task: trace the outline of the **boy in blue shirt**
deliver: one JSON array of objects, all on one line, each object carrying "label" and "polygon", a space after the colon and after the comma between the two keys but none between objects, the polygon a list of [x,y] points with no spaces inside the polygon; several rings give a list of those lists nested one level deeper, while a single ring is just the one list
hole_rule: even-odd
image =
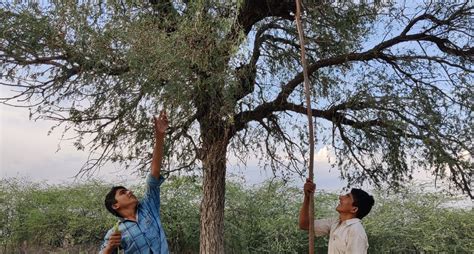
[{"label": "boy in blue shirt", "polygon": [[168,120],[165,112],[163,110],[158,117],[154,117],[155,143],[151,167],[151,171],[147,178],[147,182],[146,191],[143,199],[139,201],[131,191],[122,186],[114,186],[106,196],[105,203],[106,209],[121,220],[118,226],[118,231],[111,229],[107,232],[100,252],[105,254],[116,253],[118,248],[122,249],[127,253],[159,253],[164,254],[169,252],[165,234],[160,219],[160,187],[164,179],[160,174],[163,155],[163,149],[165,132],[168,126]]}]

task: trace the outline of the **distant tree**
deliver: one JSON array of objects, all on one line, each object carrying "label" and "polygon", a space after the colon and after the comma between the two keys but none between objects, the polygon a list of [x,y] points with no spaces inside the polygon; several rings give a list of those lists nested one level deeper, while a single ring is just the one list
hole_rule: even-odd
[{"label": "distant tree", "polygon": [[[202,253],[224,253],[224,204],[226,161],[231,153],[243,162],[252,157],[260,158],[263,166],[285,174],[294,171],[303,173],[308,140],[305,125],[302,82],[297,35],[294,22],[295,0],[180,1],[160,0],[147,3],[140,1],[99,1],[95,4],[78,1],[58,1],[43,5],[0,3],[0,66],[4,85],[14,88],[18,92],[2,101],[6,104],[29,107],[33,117],[54,120],[76,135],[75,145],[80,149],[90,148],[91,156],[79,173],[86,173],[108,161],[119,162],[138,171],[149,165],[151,154],[152,128],[150,122],[151,114],[164,107],[168,110],[171,121],[167,150],[168,171],[203,169],[203,198],[201,204],[200,249]],[[305,5],[306,49],[314,95],[312,109],[315,120],[320,120],[318,142],[332,147],[337,159],[334,163],[349,184],[367,182],[377,185],[384,182],[395,187],[412,177],[414,170],[426,170],[449,182],[472,198],[473,159],[473,36],[472,31],[473,7],[470,1],[424,1],[420,3],[384,5],[353,1],[307,1]]]}]

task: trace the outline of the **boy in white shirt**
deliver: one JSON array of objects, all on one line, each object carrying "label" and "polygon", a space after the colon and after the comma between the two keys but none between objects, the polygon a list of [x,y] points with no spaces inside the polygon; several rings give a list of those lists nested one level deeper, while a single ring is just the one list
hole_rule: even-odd
[{"label": "boy in white shirt", "polygon": [[[339,213],[339,218],[315,220],[315,236],[329,235],[328,254],[336,253],[340,254],[344,253],[349,254],[363,254],[367,253],[368,245],[368,240],[363,226],[360,220],[369,213],[374,203],[374,198],[363,190],[353,188],[351,192],[344,195],[339,196],[339,203],[335,210]],[[304,200],[299,217],[299,227],[304,230],[309,230],[309,203],[310,193],[314,192],[315,188],[315,184],[308,179],[304,186]]]}]

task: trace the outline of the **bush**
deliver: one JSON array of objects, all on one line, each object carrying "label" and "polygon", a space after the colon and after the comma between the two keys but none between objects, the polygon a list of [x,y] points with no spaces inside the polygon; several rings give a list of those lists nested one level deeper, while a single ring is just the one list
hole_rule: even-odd
[{"label": "bush", "polygon": [[[299,229],[298,224],[299,211],[302,199],[302,190],[286,185],[282,182],[267,182],[262,185],[248,189],[243,188],[241,184],[233,183],[227,184],[225,224],[225,228],[226,250],[230,253],[303,253],[307,252],[308,240],[306,232]],[[331,214],[334,209],[334,195],[326,193],[318,193],[318,212],[322,215]],[[321,249],[317,252],[327,252],[325,245],[324,239],[318,239],[316,245]]]},{"label": "bush", "polygon": [[172,253],[199,253],[199,242],[200,218],[199,211],[201,196],[201,188],[199,183],[195,178],[189,177],[170,178],[162,185],[161,198],[161,212],[162,222],[167,238],[169,244],[169,248]]},{"label": "bush", "polygon": [[[0,216],[0,244],[6,253],[15,252],[26,243],[39,249],[51,251],[58,248],[73,249],[70,253],[77,253],[78,248],[91,253],[96,253],[106,231],[111,228],[116,220],[103,206],[103,198],[111,185],[96,181],[68,186],[40,184],[18,179],[2,179],[0,183],[0,212],[5,216]],[[470,253],[474,248],[474,214],[471,208],[461,208],[450,205],[457,200],[447,195],[425,191],[421,185],[395,194],[386,194],[382,191],[374,193],[376,201],[373,211],[363,220],[369,239],[369,253]],[[228,182],[226,192],[225,223],[225,245],[228,253],[306,253],[308,246],[307,233],[298,229],[298,215],[302,199],[302,190],[277,181],[246,189],[241,183]],[[190,177],[169,178],[163,186],[161,197],[162,206],[161,211],[162,221],[172,253],[199,253],[199,209],[201,197],[201,182],[197,179]],[[334,209],[338,202],[336,193],[317,192],[315,201],[317,218],[338,216]],[[327,253],[327,238],[316,238],[316,253]],[[130,186],[138,196],[143,195],[143,186]]]},{"label": "bush", "polygon": [[103,195],[109,188],[96,181],[92,181],[86,184],[80,184],[68,186],[61,186],[33,183],[25,180],[15,179],[2,179],[0,183],[0,206],[5,216],[0,216],[1,227],[0,232],[0,243],[4,249],[15,248],[26,244],[40,247],[63,248],[71,246],[89,245],[91,243],[96,243],[102,239],[105,232],[114,221],[103,207]]},{"label": "bush", "polygon": [[399,193],[388,195],[380,191],[376,193],[376,203],[373,211],[363,220],[368,234],[370,249],[370,253],[420,253],[424,252],[433,253],[471,253],[474,248],[474,213],[471,208],[450,206],[456,198],[440,193],[428,192],[422,185],[415,188],[405,189]]}]

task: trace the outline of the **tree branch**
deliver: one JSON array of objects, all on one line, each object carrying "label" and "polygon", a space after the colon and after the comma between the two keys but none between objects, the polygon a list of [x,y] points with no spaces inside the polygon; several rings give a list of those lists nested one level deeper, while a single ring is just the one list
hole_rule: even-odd
[{"label": "tree branch", "polygon": [[247,35],[251,30],[253,25],[259,21],[267,17],[278,17],[289,20],[294,20],[293,14],[296,8],[295,2],[290,0],[245,0],[237,18],[237,26],[244,30],[244,33]]}]

